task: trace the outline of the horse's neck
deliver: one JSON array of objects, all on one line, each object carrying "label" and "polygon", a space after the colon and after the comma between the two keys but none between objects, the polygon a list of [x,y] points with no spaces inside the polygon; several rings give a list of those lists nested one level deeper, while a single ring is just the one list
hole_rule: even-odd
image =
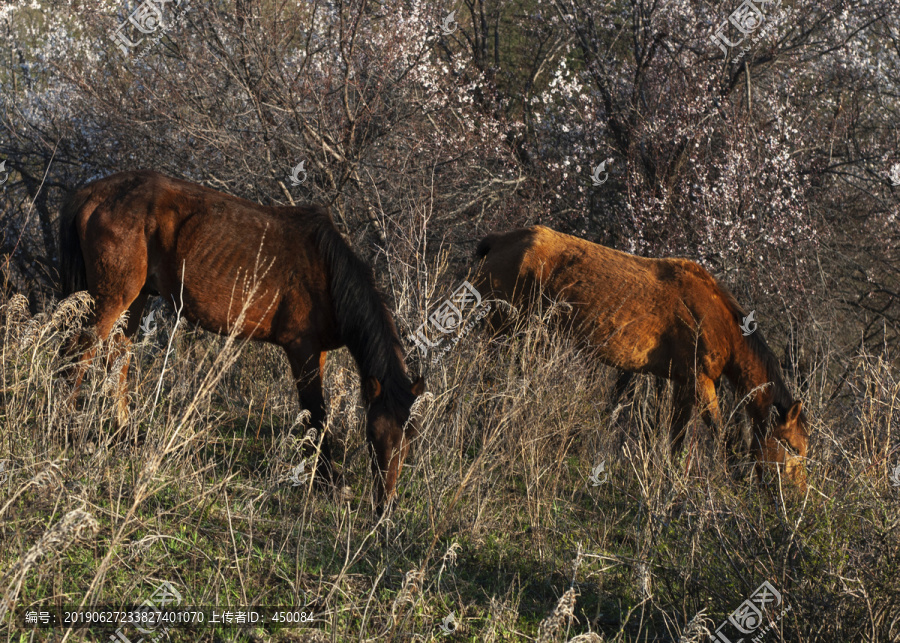
[{"label": "horse's neck", "polygon": [[767,416],[775,396],[774,387],[779,385],[777,381],[773,382],[768,373],[765,361],[739,335],[732,350],[732,358],[730,363],[726,368],[725,373],[740,396],[747,399],[747,411],[754,420],[763,421]]},{"label": "horse's neck", "polygon": [[[407,374],[407,370],[405,362],[398,346],[399,338],[392,334],[384,336],[375,332],[372,328],[362,328],[353,342],[347,342],[346,344],[358,366],[363,382],[370,377],[374,377],[380,381],[389,378],[396,378],[402,381]],[[366,350],[366,346],[382,346],[374,354]]]},{"label": "horse's neck", "polygon": [[395,346],[389,351],[386,366],[386,377],[394,377],[401,381],[407,377],[407,368],[400,349]]}]

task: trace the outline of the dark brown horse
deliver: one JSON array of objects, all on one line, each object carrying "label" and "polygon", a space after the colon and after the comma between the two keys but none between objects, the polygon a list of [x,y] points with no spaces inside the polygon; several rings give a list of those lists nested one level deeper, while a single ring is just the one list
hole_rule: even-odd
[{"label": "dark brown horse", "polygon": [[[106,340],[120,314],[129,311],[125,336],[130,339],[138,328],[147,297],[155,293],[175,302],[187,319],[210,331],[270,342],[285,348],[303,407],[311,413],[311,425],[321,432],[326,415],[322,387],[326,352],[346,345],[358,365],[367,411],[367,433],[375,479],[374,498],[378,514],[393,495],[400,470],[416,430],[415,421],[408,422],[412,403],[424,390],[423,380],[410,381],[394,321],[375,286],[371,269],[357,257],[334,226],[326,209],[317,206],[267,207],[151,171],[122,172],[88,184],[72,196],[62,210],[60,221],[61,262],[66,294],[87,288],[95,303],[91,321],[100,340]],[[333,474],[329,441],[325,435],[317,473],[320,480],[330,480]],[[91,360],[95,351],[84,334],[78,341],[83,360]],[[252,298],[244,286],[255,280],[256,288]],[[120,378],[124,387],[127,361]]]},{"label": "dark brown horse", "polygon": [[[747,410],[753,425],[752,448],[758,463],[784,465],[787,476],[804,489],[806,476],[803,462],[785,449],[793,449],[802,459],[807,455],[808,423],[799,401],[794,401],[784,383],[777,360],[767,346],[759,329],[745,337],[741,328],[747,315],[730,293],[696,262],[678,258],[650,259],[627,254],[543,227],[537,226],[484,237],[475,253],[480,262],[474,284],[483,294],[527,305],[534,303],[537,292],[572,305],[572,324],[583,334],[602,363],[627,371],[645,373],[673,380],[675,405],[671,431],[673,451],[680,448],[694,405],[698,402],[702,418],[711,428],[721,425],[715,383],[723,373],[741,396],[748,396]],[[508,321],[495,316],[490,323],[498,328]]]}]

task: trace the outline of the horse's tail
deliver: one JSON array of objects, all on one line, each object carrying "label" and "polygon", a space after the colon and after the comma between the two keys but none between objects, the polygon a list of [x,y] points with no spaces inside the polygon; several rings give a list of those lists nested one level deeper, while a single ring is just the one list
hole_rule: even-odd
[{"label": "horse's tail", "polygon": [[497,240],[502,235],[496,234],[489,234],[480,241],[476,249],[475,254],[475,259],[484,259],[489,253]]},{"label": "horse's tail", "polygon": [[475,260],[483,259],[494,250],[511,250],[513,256],[521,257],[526,250],[543,239],[551,239],[555,236],[560,236],[556,232],[539,225],[516,229],[502,233],[492,233],[485,236],[479,243],[475,252]]},{"label": "horse's tail", "polygon": [[87,289],[86,267],[81,247],[81,243],[76,226],[76,217],[86,203],[90,196],[89,191],[81,190],[68,197],[61,210],[59,218],[59,244],[61,291],[63,298],[78,291]]}]

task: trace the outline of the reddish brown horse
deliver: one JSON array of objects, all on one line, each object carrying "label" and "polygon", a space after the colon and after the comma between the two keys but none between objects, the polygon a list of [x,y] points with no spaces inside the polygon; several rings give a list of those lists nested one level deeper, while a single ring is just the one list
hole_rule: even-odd
[{"label": "reddish brown horse", "polygon": [[[701,415],[710,428],[721,425],[714,383],[724,374],[742,396],[749,396],[747,410],[753,424],[753,451],[758,463],[784,465],[787,476],[805,489],[805,470],[801,460],[788,453],[785,446],[805,458],[807,453],[808,423],[799,401],[795,402],[784,384],[779,365],[758,330],[745,337],[740,329],[746,313],[727,290],[696,262],[678,258],[650,259],[627,254],[539,226],[486,236],[475,251],[481,261],[474,285],[483,293],[520,304],[533,304],[536,291],[572,305],[572,324],[587,338],[598,358],[606,364],[631,372],[647,373],[673,380],[675,405],[671,431],[673,451],[680,448],[695,403],[699,403]],[[490,321],[496,328],[507,322],[497,316]]]},{"label": "reddish brown horse", "polygon": [[[120,314],[129,311],[125,336],[130,339],[138,328],[147,297],[156,293],[175,302],[187,319],[210,331],[270,342],[285,348],[302,404],[311,414],[311,425],[321,432],[326,414],[321,384],[326,352],[346,345],[358,365],[367,409],[367,433],[375,479],[374,498],[378,514],[393,495],[400,470],[416,430],[415,421],[408,422],[412,403],[424,388],[422,379],[410,381],[394,321],[375,286],[371,269],[354,254],[335,227],[326,209],[317,206],[267,207],[151,171],[123,172],[88,184],[72,196],[62,210],[60,221],[61,262],[66,293],[87,289],[95,302],[91,321],[100,340],[106,340]],[[327,434],[317,470],[320,480],[331,480],[333,472]],[[83,335],[78,341],[84,361],[92,359],[95,350]],[[241,285],[256,279],[256,294],[249,298]],[[124,385],[127,361],[121,376]],[[242,324],[236,324],[243,309]]]}]

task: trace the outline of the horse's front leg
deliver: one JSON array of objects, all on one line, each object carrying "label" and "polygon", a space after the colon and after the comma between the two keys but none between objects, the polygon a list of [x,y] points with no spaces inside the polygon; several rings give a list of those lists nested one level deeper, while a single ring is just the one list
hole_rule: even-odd
[{"label": "horse's front leg", "polygon": [[673,460],[677,454],[681,451],[695,403],[695,393],[692,386],[688,383],[677,381],[674,382],[673,413],[670,428],[670,447]]},{"label": "horse's front leg", "polygon": [[329,437],[325,430],[326,411],[323,390],[323,381],[326,353],[306,343],[285,347],[297,387],[301,406],[311,414],[310,426],[316,431],[316,440],[321,442],[321,449],[316,468],[316,478],[319,484],[337,484],[337,475],[332,462]]}]

